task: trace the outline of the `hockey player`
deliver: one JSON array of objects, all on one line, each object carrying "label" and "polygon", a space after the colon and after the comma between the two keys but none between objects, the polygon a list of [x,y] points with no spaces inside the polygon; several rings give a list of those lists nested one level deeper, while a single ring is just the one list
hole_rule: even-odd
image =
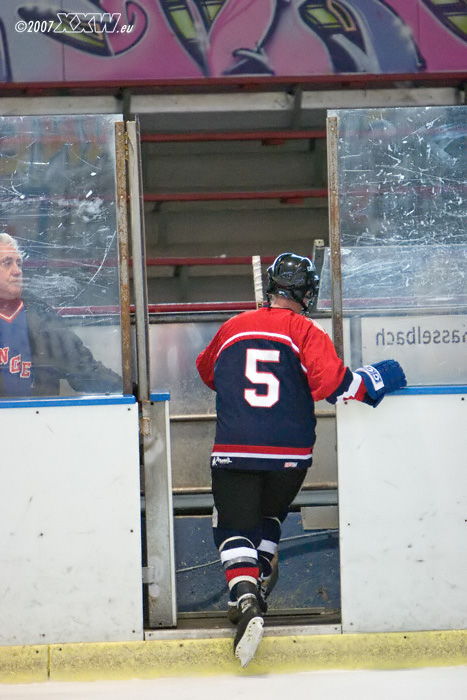
[{"label": "hockey player", "polygon": [[282,253],[268,270],[267,305],[256,310],[242,313],[223,324],[207,347],[197,358],[197,367],[203,382],[217,393],[217,420],[215,441],[211,458],[212,489],[214,501],[213,526],[215,544],[219,549],[230,594],[228,618],[237,625],[233,650],[244,668],[253,658],[263,633],[263,615],[267,608],[264,592],[272,589],[273,562],[281,534],[281,526],[312,462],[312,451],[315,440],[315,402],[325,399],[332,404],[343,400],[354,399],[376,406],[385,394],[407,385],[404,374],[398,362],[389,360],[352,371],[339,359],[328,335],[316,322],[305,316],[318,293],[319,279],[314,265],[308,258],[290,253]]}]

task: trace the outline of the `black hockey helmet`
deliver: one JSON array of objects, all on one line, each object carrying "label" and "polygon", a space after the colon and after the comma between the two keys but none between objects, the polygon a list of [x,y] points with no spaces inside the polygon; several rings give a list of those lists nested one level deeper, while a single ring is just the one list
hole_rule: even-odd
[{"label": "black hockey helmet", "polygon": [[286,297],[300,304],[305,311],[314,304],[319,288],[319,276],[313,263],[309,258],[286,252],[278,256],[274,262],[268,269],[268,280],[267,295],[273,294]]}]

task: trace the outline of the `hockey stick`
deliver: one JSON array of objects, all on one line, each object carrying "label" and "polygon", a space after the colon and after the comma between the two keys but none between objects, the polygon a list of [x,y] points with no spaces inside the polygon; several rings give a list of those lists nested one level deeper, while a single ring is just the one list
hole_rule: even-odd
[{"label": "hockey stick", "polygon": [[257,309],[261,307],[264,301],[263,292],[262,272],[261,267],[261,256],[252,256],[253,279],[254,285],[255,300]]}]

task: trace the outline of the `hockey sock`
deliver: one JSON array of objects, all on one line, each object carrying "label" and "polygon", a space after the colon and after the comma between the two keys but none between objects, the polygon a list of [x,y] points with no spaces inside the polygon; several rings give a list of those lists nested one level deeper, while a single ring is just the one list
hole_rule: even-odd
[{"label": "hockey sock", "polygon": [[236,600],[236,596],[234,590],[239,583],[248,583],[256,587],[259,575],[258,553],[252,542],[247,538],[239,536],[235,536],[227,539],[221,543],[219,549],[229,590],[232,594],[231,599]]},{"label": "hockey sock", "polygon": [[258,547],[258,554],[260,566],[260,581],[266,584],[272,573],[272,563],[277,551],[278,544],[280,540],[281,532],[281,523],[279,519],[275,517],[264,517],[262,522],[263,530],[263,537]]}]

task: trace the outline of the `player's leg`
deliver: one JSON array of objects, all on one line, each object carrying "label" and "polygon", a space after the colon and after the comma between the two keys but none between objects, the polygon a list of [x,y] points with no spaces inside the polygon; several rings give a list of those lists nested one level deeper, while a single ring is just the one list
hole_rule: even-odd
[{"label": "player's leg", "polygon": [[261,539],[261,475],[257,472],[244,471],[215,468],[212,472],[212,490],[215,509],[213,513],[213,533],[215,543],[219,550],[231,599],[236,602],[238,587],[242,583],[240,590],[248,590],[248,584],[255,586],[258,579],[258,559],[257,548]]},{"label": "player's leg", "polygon": [[262,606],[263,610],[267,609],[266,599],[272,591],[278,580],[278,555],[277,550],[281,535],[281,526],[287,516],[291,504],[300,490],[306,475],[306,469],[291,468],[281,471],[268,472],[264,485],[262,500],[262,538],[258,548],[258,558],[260,570],[259,585],[262,598],[264,602]]},{"label": "player's leg", "polygon": [[257,598],[259,572],[257,547],[261,539],[261,505],[262,475],[256,472],[239,471],[216,468],[212,470],[212,488],[215,507],[213,515],[213,531],[215,543],[219,550],[229,590],[229,619],[238,625],[234,641],[234,652],[241,662],[242,666],[246,666],[252,658],[262,637],[263,621]]},{"label": "player's leg", "polygon": [[267,612],[267,599],[277,582],[278,576],[278,559],[277,550],[281,535],[281,520],[275,516],[263,516],[262,523],[262,540],[258,546],[259,578],[259,589],[260,605],[263,611]]}]

